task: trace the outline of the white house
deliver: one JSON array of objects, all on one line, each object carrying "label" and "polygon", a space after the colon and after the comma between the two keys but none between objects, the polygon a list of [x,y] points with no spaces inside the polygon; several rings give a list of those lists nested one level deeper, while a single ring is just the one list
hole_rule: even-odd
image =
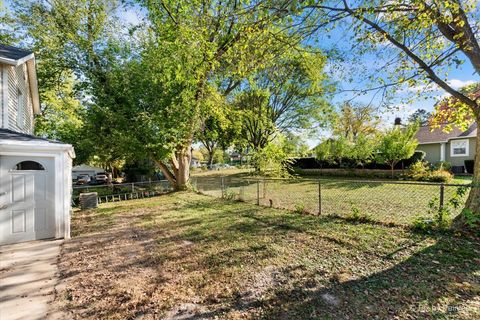
[{"label": "white house", "polygon": [[40,113],[40,107],[34,54],[28,51],[0,44],[0,245],[47,238],[68,238],[70,234],[71,186],[71,170],[74,151],[71,145],[34,136],[34,115]]}]

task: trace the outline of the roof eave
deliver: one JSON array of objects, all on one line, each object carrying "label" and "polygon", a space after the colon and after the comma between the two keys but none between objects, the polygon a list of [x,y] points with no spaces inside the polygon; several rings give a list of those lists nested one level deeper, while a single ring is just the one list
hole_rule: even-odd
[{"label": "roof eave", "polygon": [[19,59],[12,59],[4,57],[0,57],[0,63],[4,63],[5,64],[14,66],[18,66],[32,59],[34,59],[34,54],[32,53],[29,54]]},{"label": "roof eave", "polygon": [[448,143],[449,141],[454,140],[469,139],[476,138],[476,136],[474,135],[470,135],[468,136],[464,136],[454,137],[448,138],[448,139],[444,141],[440,141],[424,142],[418,142],[419,145],[430,144]]}]

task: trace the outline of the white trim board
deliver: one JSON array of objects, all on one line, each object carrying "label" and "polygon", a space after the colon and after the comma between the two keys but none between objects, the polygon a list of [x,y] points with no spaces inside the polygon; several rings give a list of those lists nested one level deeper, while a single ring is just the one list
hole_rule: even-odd
[{"label": "white trim board", "polygon": [[8,128],[9,126],[9,116],[8,112],[9,110],[8,105],[9,101],[8,82],[9,79],[8,70],[7,66],[0,66],[2,68],[3,78],[3,83],[2,81],[3,87],[2,86],[3,94],[3,109],[2,114],[3,122],[2,127],[4,128]]},{"label": "white trim board", "polygon": [[[470,139],[456,139],[451,141],[450,142],[450,156],[453,157],[468,157],[470,153],[469,150]],[[466,153],[464,154],[454,154],[454,142],[462,142],[466,143],[466,149],[465,147]]]}]

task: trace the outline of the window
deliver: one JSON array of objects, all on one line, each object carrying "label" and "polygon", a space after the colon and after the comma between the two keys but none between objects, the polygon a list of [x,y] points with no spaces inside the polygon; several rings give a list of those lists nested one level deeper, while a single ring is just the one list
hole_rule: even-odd
[{"label": "window", "polygon": [[451,155],[452,157],[459,156],[468,156],[469,154],[469,141],[468,139],[465,139],[461,140],[452,140],[451,143]]},{"label": "window", "polygon": [[15,170],[45,170],[45,168],[40,163],[33,161],[23,161],[19,163],[12,169]]}]

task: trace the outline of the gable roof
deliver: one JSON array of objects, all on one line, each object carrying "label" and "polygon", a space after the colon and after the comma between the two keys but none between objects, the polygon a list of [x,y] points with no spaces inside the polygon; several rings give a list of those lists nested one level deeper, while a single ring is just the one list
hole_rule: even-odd
[{"label": "gable roof", "polygon": [[0,44],[0,63],[10,65],[15,67],[20,65],[26,63],[27,68],[30,91],[32,99],[32,103],[35,114],[41,114],[39,97],[38,90],[38,83],[37,79],[34,53],[31,51],[7,45]]},{"label": "gable roof", "polygon": [[51,140],[32,135],[22,133],[7,129],[0,128],[0,140],[22,141],[27,142],[32,141],[37,142],[41,142],[59,144],[63,144],[63,143],[55,140]]},{"label": "gable roof", "polygon": [[419,144],[439,143],[446,142],[452,139],[476,137],[477,133],[477,125],[478,124],[474,123],[465,131],[458,128],[454,126],[451,131],[447,132],[444,131],[446,124],[441,125],[440,128],[437,128],[432,131],[430,126],[424,126],[420,127],[415,137],[418,140]]},{"label": "gable roof", "polygon": [[88,165],[83,164],[81,165],[73,166],[72,171],[92,171],[101,172],[105,172],[105,169],[97,167],[90,166]]}]

